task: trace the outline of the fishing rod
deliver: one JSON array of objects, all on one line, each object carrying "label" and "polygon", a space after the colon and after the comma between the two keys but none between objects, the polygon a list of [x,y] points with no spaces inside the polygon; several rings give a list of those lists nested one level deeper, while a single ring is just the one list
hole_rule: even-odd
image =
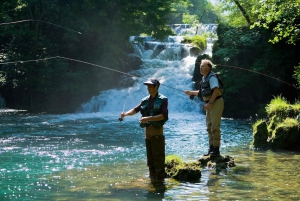
[{"label": "fishing rod", "polygon": [[40,22],[45,23],[59,27],[79,34],[83,34],[81,32],[73,30],[69,28],[62,26],[52,23],[45,21],[39,20],[27,19],[29,20],[24,20],[16,21],[12,22],[0,23],[0,26],[14,24],[20,23],[33,21],[34,22]]},{"label": "fishing rod", "polygon": [[[93,66],[116,72],[124,75],[129,76],[133,78],[137,78],[141,79],[142,77],[137,76],[117,70],[107,67],[91,63],[83,61],[70,58],[59,56],[52,56],[54,57],[49,57],[40,59],[24,60],[26,61],[19,60],[21,61],[6,62],[0,63],[0,65],[18,64],[21,64],[31,62],[45,61],[53,59],[63,59],[77,62]],[[167,87],[176,91],[183,92],[185,91],[163,84],[160,85],[166,87]],[[126,103],[126,99],[123,105],[123,111],[124,111]],[[121,121],[124,119],[121,117],[120,116],[119,121]],[[132,89],[131,88],[128,94],[130,93]],[[192,102],[195,104],[197,103]]]},{"label": "fishing rod", "polygon": [[[59,56],[55,56],[53,57],[49,57],[40,59],[28,60],[24,61],[20,60],[21,61],[6,62],[0,63],[0,65],[18,64],[20,63],[21,64],[25,63],[32,62],[44,61],[54,59],[63,59],[77,62],[89,65],[94,66],[108,70],[123,74],[129,76],[133,78],[143,78],[138,76],[137,76],[121,71],[117,70],[107,67],[91,63],[83,61],[70,58],[66,57]],[[164,84],[163,84],[160,85],[182,92],[184,91]]]},{"label": "fishing rod", "polygon": [[[283,83],[291,86],[297,89],[297,87],[287,82],[281,80],[272,76],[259,72],[252,70],[236,66],[225,65],[221,64],[214,64],[214,66],[222,66],[226,67],[233,68],[241,70],[249,71],[250,72],[255,73],[271,78]],[[200,62],[194,62],[197,63],[202,63]]]}]

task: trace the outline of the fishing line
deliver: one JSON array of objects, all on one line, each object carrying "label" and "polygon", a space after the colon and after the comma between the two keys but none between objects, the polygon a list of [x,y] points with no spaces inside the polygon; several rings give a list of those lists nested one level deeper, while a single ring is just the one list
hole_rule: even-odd
[{"label": "fishing line", "polygon": [[[87,62],[70,58],[59,56],[55,56],[53,57],[49,57],[41,59],[29,60],[24,61],[20,61],[6,62],[0,63],[0,65],[18,64],[20,63],[21,64],[31,62],[45,61],[53,59],[63,59],[77,62],[93,66],[101,68],[112,71],[126,75],[131,77],[134,78],[142,79],[142,77],[140,77],[121,71],[110,68],[103,66]],[[161,84],[161,86],[164,86],[177,91],[184,92],[184,91],[164,84]],[[126,103],[126,99],[125,102],[123,106],[123,110],[124,110]],[[119,120],[120,121],[122,121],[120,117]],[[128,92],[130,93],[132,89]],[[195,104],[197,103],[192,102]]]},{"label": "fishing line", "polygon": [[59,27],[79,34],[83,34],[82,33],[71,29],[66,27],[62,26],[52,23],[46,21],[38,20],[28,19],[30,20],[25,20],[10,22],[4,23],[0,23],[0,26],[14,24],[26,22],[32,21],[45,23]]},{"label": "fishing line", "polygon": [[109,70],[123,74],[133,77],[138,77],[118,70],[113,69],[106,67],[91,63],[79,60],[69,58],[65,57],[57,56],[53,56],[55,57],[51,57],[40,59],[30,60],[22,61],[6,62],[0,63],[0,65],[16,64],[20,63],[21,64],[25,63],[32,62],[44,61],[52,59],[58,59],[56,58],[63,59],[73,61],[86,64],[98,67]]},{"label": "fishing line", "polygon": [[[293,87],[297,89],[297,87],[287,82],[281,80],[272,76],[259,72],[253,70],[242,68],[243,67],[234,66],[219,64],[213,64],[216,66],[221,66],[233,68],[241,70],[249,71],[250,72],[255,73],[271,78],[283,83],[284,83]],[[195,62],[198,63],[202,63],[200,62]]]},{"label": "fishing line", "polygon": [[[24,63],[33,62],[44,61],[52,59],[63,59],[77,62],[85,64],[94,66],[108,70],[123,74],[129,76],[133,78],[139,78],[141,79],[143,77],[140,77],[127,73],[107,67],[91,63],[83,61],[70,58],[59,56],[55,56],[53,57],[49,57],[41,59],[29,60],[24,61],[20,61],[6,62],[0,63],[0,65],[18,64],[18,63],[22,64]],[[163,84],[160,85],[182,92],[184,91],[164,84]]]}]

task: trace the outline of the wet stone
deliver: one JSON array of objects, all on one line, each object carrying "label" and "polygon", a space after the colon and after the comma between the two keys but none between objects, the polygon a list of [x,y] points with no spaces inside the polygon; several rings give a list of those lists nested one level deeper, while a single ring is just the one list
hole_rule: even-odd
[{"label": "wet stone", "polygon": [[219,169],[217,170],[225,169],[229,168],[234,167],[236,166],[234,160],[231,156],[227,155],[223,156],[221,155],[215,156],[210,155],[206,156],[201,157],[203,158],[198,159],[198,163],[199,161],[202,167],[206,167],[212,169]]},{"label": "wet stone", "polygon": [[199,180],[201,177],[201,169],[206,168],[220,170],[229,168],[234,167],[236,166],[233,158],[228,155],[223,156],[221,155],[217,156],[213,156],[209,155],[210,156],[204,156],[196,161],[194,162],[184,162],[177,156],[172,156],[167,159],[165,165],[166,177],[176,179],[182,181],[192,181]]}]

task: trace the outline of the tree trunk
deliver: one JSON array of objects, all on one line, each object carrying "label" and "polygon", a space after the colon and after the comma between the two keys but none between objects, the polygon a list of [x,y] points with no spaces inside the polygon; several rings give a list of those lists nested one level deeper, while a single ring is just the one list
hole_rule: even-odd
[{"label": "tree trunk", "polygon": [[244,9],[241,5],[238,0],[233,0],[238,7],[240,11],[241,11],[247,22],[249,26],[251,25],[251,21],[248,15]]}]

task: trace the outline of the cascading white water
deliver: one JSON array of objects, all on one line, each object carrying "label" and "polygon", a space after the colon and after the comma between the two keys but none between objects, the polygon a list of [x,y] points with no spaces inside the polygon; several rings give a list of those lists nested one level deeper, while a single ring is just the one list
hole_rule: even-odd
[{"label": "cascading white water", "polygon": [[[158,91],[168,97],[169,101],[169,112],[198,111],[200,109],[198,100],[191,101],[187,95],[181,90],[187,90],[192,89],[193,84],[191,80],[193,73],[195,61],[195,57],[188,56],[183,59],[181,55],[184,50],[186,52],[189,47],[181,44],[176,41],[176,37],[172,37],[172,42],[153,42],[149,41],[146,48],[140,44],[135,44],[136,52],[142,59],[143,63],[140,69],[130,72],[129,73],[138,77],[128,77],[125,79],[134,79],[134,85],[127,88],[119,89],[113,89],[101,92],[101,94],[92,98],[90,101],[81,106],[83,112],[91,113],[92,112],[121,112],[125,104],[125,111],[139,104],[142,98],[148,95],[147,89],[143,82],[152,77],[156,78],[162,83]],[[161,51],[157,52],[158,46],[162,46]],[[153,54],[157,54],[154,58]]]},{"label": "cascading white water", "polygon": [[[193,88],[193,84],[192,79],[196,57],[190,56],[190,51],[191,45],[180,43],[184,36],[169,36],[164,42],[154,41],[152,37],[138,37],[132,36],[130,40],[134,46],[136,55],[141,58],[143,63],[140,69],[128,73],[137,77],[132,77],[128,76],[119,82],[124,83],[128,82],[128,79],[133,79],[133,85],[129,87],[120,89],[113,89],[101,92],[100,95],[93,97],[89,102],[82,104],[80,109],[77,111],[86,113],[99,112],[119,112],[128,110],[139,104],[142,98],[148,95],[147,88],[143,84],[143,82],[152,77],[156,78],[161,82],[161,86],[158,91],[168,97],[169,101],[169,112],[189,112],[194,111],[198,112],[201,110],[200,103],[196,97],[193,102],[182,90],[189,90]],[[208,49],[203,52],[203,53],[211,55],[211,47],[213,42],[208,40]],[[211,25],[203,25],[197,30],[202,30],[213,31],[206,27],[214,27]],[[142,41],[142,43],[137,41]]]}]

